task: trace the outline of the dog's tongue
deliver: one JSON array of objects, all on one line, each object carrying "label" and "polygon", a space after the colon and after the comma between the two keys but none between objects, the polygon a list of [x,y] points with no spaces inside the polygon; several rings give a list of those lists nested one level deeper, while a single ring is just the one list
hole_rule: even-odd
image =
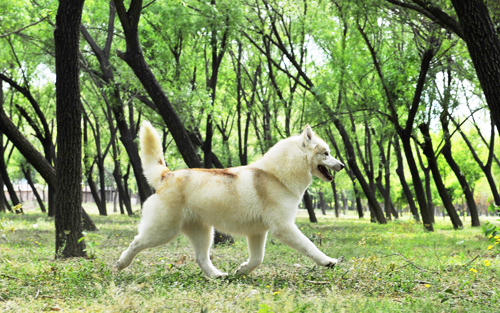
[{"label": "dog's tongue", "polygon": [[330,172],[326,167],[322,165],[318,165],[318,169],[324,176],[326,178],[331,181],[333,180],[333,176],[330,173]]}]

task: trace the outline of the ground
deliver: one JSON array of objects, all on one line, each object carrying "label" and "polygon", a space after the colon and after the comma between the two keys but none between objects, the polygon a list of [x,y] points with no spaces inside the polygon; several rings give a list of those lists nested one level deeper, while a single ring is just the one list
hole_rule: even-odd
[{"label": "ground", "polygon": [[[272,238],[268,238],[264,263],[251,274],[238,277],[230,274],[227,278],[212,280],[205,278],[194,261],[193,253],[186,238],[180,236],[169,244],[140,253],[130,267],[120,272],[114,271],[113,264],[135,236],[139,218],[112,214],[107,217],[96,216],[97,210],[88,205],[87,209],[100,231],[85,234],[89,259],[54,260],[54,221],[35,210],[27,210],[25,215],[0,214],[0,310],[7,312],[63,311],[68,312],[326,312],[498,312],[500,308],[500,245],[495,243],[495,238],[486,238],[481,229],[467,226],[462,230],[453,230],[450,222],[438,219],[435,233],[426,232],[422,225],[407,218],[381,226],[349,215],[339,218],[318,215],[318,224],[309,224],[305,211],[299,214],[298,225],[305,234],[328,255],[335,258],[344,256],[344,262],[332,269],[316,267],[310,260]],[[237,237],[234,244],[212,248],[212,256],[215,267],[232,274],[247,257],[246,239]],[[465,220],[464,225],[470,225],[470,220]]]}]

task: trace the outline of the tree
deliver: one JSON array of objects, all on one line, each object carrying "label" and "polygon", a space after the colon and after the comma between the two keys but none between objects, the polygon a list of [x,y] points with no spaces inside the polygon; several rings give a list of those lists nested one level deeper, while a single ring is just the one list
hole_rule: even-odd
[{"label": "tree", "polygon": [[[95,81],[101,89],[104,83],[109,91],[103,95],[106,104],[112,111],[114,115],[120,135],[120,139],[126,151],[133,169],[139,192],[140,199],[142,204],[152,193],[148,183],[143,173],[143,171],[137,145],[134,141],[134,135],[132,129],[132,125],[127,125],[119,85],[115,80],[115,76],[113,68],[110,62],[111,47],[114,36],[114,25],[116,12],[116,8],[114,2],[110,0],[109,7],[109,12],[108,25],[106,40],[104,47],[100,48],[85,26],[82,24],[80,29],[84,38],[90,46],[99,63],[103,83],[95,79]],[[101,197],[105,203],[104,197]]]},{"label": "tree", "polygon": [[81,240],[83,236],[82,231],[81,212],[82,194],[81,190],[82,170],[81,162],[82,158],[82,150],[81,110],[78,61],[80,24],[83,8],[84,0],[60,0],[56,18],[56,28],[54,32],[56,63],[56,117],[58,130],[57,141],[57,164],[56,168],[58,185],[56,191],[56,214],[55,218],[56,238],[56,257],[86,257],[85,242]]},{"label": "tree", "polygon": [[172,104],[149,67],[144,57],[139,40],[138,26],[143,6],[143,0],[132,0],[128,10],[125,7],[123,0],[116,0],[115,2],[117,13],[124,31],[127,51],[123,52],[119,51],[118,56],[128,64],[140,81],[157,108],[165,123],[169,129],[180,152],[186,164],[191,168],[201,168],[202,164],[192,142],[184,125],[176,113]]},{"label": "tree", "polygon": [[495,122],[497,129],[500,129],[500,40],[484,0],[451,0],[452,3],[459,21],[458,21],[443,10],[438,5],[431,2],[420,0],[414,0],[410,3],[397,0],[386,0],[396,5],[414,10],[436,22],[443,27],[454,32],[459,37],[465,41],[477,75],[490,110],[492,118]]},{"label": "tree", "polygon": [[393,96],[393,94],[389,88],[384,77],[376,52],[367,35],[363,28],[358,22],[358,29],[362,35],[371,55],[378,75],[387,99],[389,112],[388,119],[392,122],[399,137],[400,137],[410,171],[413,179],[416,196],[420,207],[420,211],[424,227],[429,231],[433,231],[432,221],[425,197],[424,189],[421,182],[419,174],[413,154],[411,146],[411,138],[413,130],[413,125],[420,103],[428,70],[429,70],[431,61],[439,49],[440,46],[438,38],[431,37],[427,38],[427,46],[421,56],[421,62],[419,75],[405,125],[401,126],[399,116]]}]

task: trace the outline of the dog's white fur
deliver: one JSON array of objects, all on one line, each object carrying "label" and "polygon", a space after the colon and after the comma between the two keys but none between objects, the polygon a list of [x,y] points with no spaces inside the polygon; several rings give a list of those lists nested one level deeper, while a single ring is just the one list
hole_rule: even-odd
[{"label": "dog's white fur", "polygon": [[302,134],[279,141],[258,161],[250,165],[225,169],[183,169],[172,172],[165,166],[160,137],[149,122],[144,122],[140,131],[141,153],[145,176],[150,184],[156,189],[156,193],[147,199],[143,206],[142,218],[138,227],[138,234],[128,248],[122,254],[116,265],[119,270],[128,266],[137,253],[145,249],[167,243],[181,231],[189,238],[194,249],[196,261],[207,277],[218,277],[226,275],[213,266],[209,254],[213,236],[213,227],[225,233],[246,235],[250,257],[237,269],[236,274],[243,274],[251,271],[261,264],[264,258],[265,244],[268,231],[275,237],[284,243],[308,256],[319,265],[332,267],[339,261],[322,253],[297,227],[294,221],[299,203],[307,187],[311,184],[313,175],[329,182],[333,178],[328,174],[321,174],[318,164],[336,171],[345,168],[343,164],[331,156],[328,145],[315,134],[308,125]]}]

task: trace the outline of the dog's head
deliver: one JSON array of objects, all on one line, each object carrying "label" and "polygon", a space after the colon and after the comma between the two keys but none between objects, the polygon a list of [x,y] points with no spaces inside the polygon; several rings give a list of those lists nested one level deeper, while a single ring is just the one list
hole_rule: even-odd
[{"label": "dog's head", "polygon": [[326,182],[332,181],[333,177],[330,172],[330,169],[337,172],[343,169],[346,165],[331,156],[329,146],[322,139],[315,135],[311,127],[307,125],[301,136],[303,137],[303,148],[308,152],[312,173],[312,174]]}]

